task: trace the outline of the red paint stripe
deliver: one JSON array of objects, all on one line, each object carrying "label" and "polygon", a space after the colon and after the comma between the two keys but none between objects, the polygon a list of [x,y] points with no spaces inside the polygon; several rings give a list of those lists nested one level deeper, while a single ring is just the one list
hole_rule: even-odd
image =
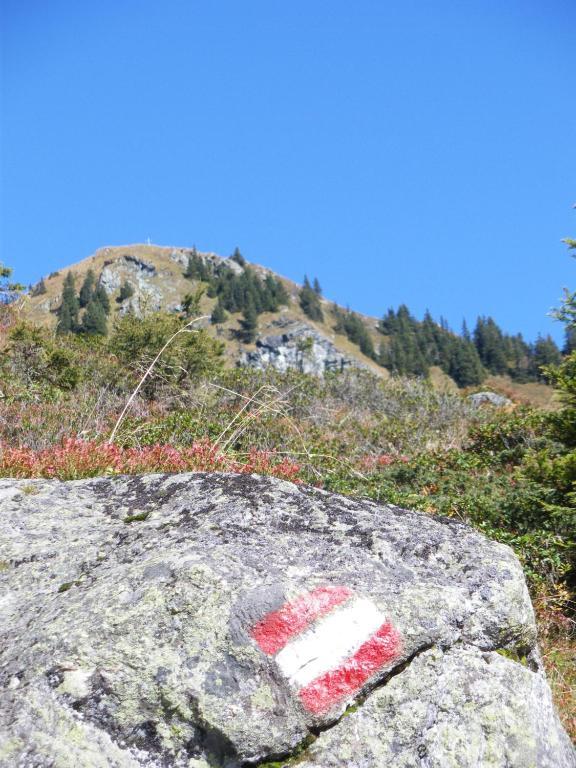
[{"label": "red paint stripe", "polygon": [[336,704],[357,691],[381,668],[399,655],[401,646],[401,639],[399,634],[390,622],[385,622],[370,639],[361,646],[355,654],[344,661],[339,667],[320,676],[299,691],[299,696],[302,703],[307,710],[315,714],[323,714]]},{"label": "red paint stripe", "polygon": [[269,613],[253,627],[250,633],[263,652],[273,655],[280,651],[288,642],[292,638],[304,630],[315,620],[350,598],[353,593],[349,588],[340,586],[321,586],[283,605],[279,610]]}]

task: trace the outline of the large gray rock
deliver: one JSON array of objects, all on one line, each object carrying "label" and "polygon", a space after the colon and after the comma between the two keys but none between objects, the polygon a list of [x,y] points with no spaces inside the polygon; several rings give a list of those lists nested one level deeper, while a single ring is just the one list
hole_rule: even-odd
[{"label": "large gray rock", "polygon": [[468,398],[474,407],[479,407],[483,405],[488,405],[500,408],[506,407],[512,404],[512,401],[506,397],[490,391],[484,391],[469,395]]},{"label": "large gray rock", "polygon": [[[105,478],[64,483],[56,481],[0,481],[0,766],[23,768],[106,768],[240,766],[279,761],[318,767],[343,766],[562,768],[576,767],[576,757],[555,714],[538,655],[534,619],[521,569],[512,551],[458,523],[255,476],[209,474]],[[346,656],[341,649],[374,618],[383,625]],[[319,603],[311,594],[342,596],[313,622]],[[271,649],[283,631],[295,634]]]},{"label": "large gray rock", "polygon": [[308,374],[321,376],[330,371],[342,371],[351,367],[359,368],[363,366],[357,361],[339,351],[331,341],[311,326],[305,323],[294,321],[280,322],[281,333],[269,335],[256,339],[256,349],[243,353],[240,363],[256,369],[264,370],[270,366],[282,372],[292,369]]}]

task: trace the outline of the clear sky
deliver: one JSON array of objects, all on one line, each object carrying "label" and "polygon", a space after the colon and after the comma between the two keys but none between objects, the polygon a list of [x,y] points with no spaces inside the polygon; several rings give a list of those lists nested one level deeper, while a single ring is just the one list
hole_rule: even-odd
[{"label": "clear sky", "polygon": [[15,276],[25,283],[84,257],[104,245],[151,241],[158,244],[190,245],[228,255],[237,244],[246,257],[300,282],[304,273],[318,276],[327,297],[376,317],[404,301],[418,317],[428,308],[459,330],[463,316],[472,324],[478,314],[491,314],[508,332],[523,332],[529,340],[549,331],[560,341],[563,330],[546,315],[558,303],[562,286],[576,286],[576,268],[560,238],[576,234],[576,98],[575,69],[576,1],[565,0],[220,0],[0,0],[2,39],[2,233],[0,260],[15,267]]}]

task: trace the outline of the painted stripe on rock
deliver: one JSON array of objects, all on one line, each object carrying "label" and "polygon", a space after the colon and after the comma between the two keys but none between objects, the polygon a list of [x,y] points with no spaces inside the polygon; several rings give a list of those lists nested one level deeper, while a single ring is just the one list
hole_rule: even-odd
[{"label": "painted stripe on rock", "polygon": [[347,659],[358,651],[361,647],[381,626],[385,619],[374,604],[365,598],[357,597],[339,609],[328,615],[284,647],[276,657],[276,661],[281,670],[293,685],[300,687],[305,686],[328,670],[337,668]]},{"label": "painted stripe on rock", "polygon": [[401,647],[400,635],[390,622],[385,622],[372,637],[338,667],[322,674],[299,691],[299,698],[305,708],[312,713],[318,715],[324,714],[337,704],[356,692],[379,670],[399,655]]},{"label": "painted stripe on rock", "polygon": [[350,599],[353,593],[349,588],[340,586],[321,586],[285,604],[278,610],[268,614],[254,626],[251,632],[252,636],[262,651],[269,655],[274,655],[283,649],[291,639],[305,630],[318,618],[328,613],[334,608]]}]

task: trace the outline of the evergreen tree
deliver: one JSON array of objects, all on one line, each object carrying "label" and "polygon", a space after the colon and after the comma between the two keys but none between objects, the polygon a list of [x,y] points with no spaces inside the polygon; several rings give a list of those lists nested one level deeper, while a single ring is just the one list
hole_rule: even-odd
[{"label": "evergreen tree", "polygon": [[243,311],[243,319],[240,321],[241,329],[238,333],[239,338],[246,343],[251,343],[255,340],[257,332],[258,316],[255,308],[253,304],[249,304]]},{"label": "evergreen tree", "polygon": [[224,308],[220,299],[218,299],[214,308],[211,315],[211,324],[220,324],[224,323],[227,319],[227,314]]},{"label": "evergreen tree", "polygon": [[93,297],[86,308],[83,318],[80,331],[88,335],[107,335],[107,320],[105,311],[100,301]]},{"label": "evergreen tree", "polygon": [[58,334],[76,332],[78,328],[78,321],[79,303],[76,294],[74,278],[72,273],[68,272],[64,282],[60,308],[58,311],[58,322],[56,330]]},{"label": "evergreen tree", "polygon": [[100,284],[97,288],[94,294],[94,300],[98,302],[101,306],[106,316],[109,314],[111,309],[110,302],[108,295],[104,287]]},{"label": "evergreen tree", "polygon": [[246,266],[246,261],[242,254],[241,253],[238,247],[236,247],[230,259],[234,261],[243,267]]},{"label": "evergreen tree", "polygon": [[192,293],[187,293],[182,300],[182,309],[186,318],[197,317],[201,314],[201,299],[205,292],[205,286],[200,286]]},{"label": "evergreen tree", "polygon": [[121,303],[134,295],[134,289],[131,283],[126,279],[122,284],[118,298],[116,302]]},{"label": "evergreen tree", "polygon": [[87,307],[94,295],[96,282],[94,273],[92,269],[89,269],[81,287],[79,295],[79,305],[81,309]]},{"label": "evergreen tree", "polygon": [[43,277],[37,285],[32,288],[31,293],[32,296],[38,296],[47,293],[47,288]]},{"label": "evergreen tree", "polygon": [[565,341],[564,346],[562,351],[564,355],[569,355],[576,350],[576,327],[568,326],[565,331]]},{"label": "evergreen tree", "polygon": [[188,258],[188,263],[184,274],[185,278],[198,280],[204,282],[210,282],[212,275],[212,271],[205,262],[199,255],[194,247]]},{"label": "evergreen tree", "polygon": [[546,373],[542,370],[543,366],[559,366],[562,360],[560,352],[554,341],[549,335],[544,338],[539,336],[533,346],[532,363],[532,372],[534,377],[539,380],[546,381],[547,379]]},{"label": "evergreen tree", "polygon": [[341,333],[346,335],[348,339],[359,346],[362,353],[371,358],[376,359],[376,355],[372,339],[364,323],[359,316],[349,310],[343,311],[335,304],[332,309],[336,322],[334,329],[337,333]]},{"label": "evergreen tree", "polygon": [[492,373],[500,375],[507,373],[508,367],[504,338],[500,329],[493,319],[489,317],[479,317],[473,335],[474,343],[483,366]]},{"label": "evergreen tree", "polygon": [[470,341],[463,338],[459,339],[455,336],[453,345],[450,366],[447,372],[459,387],[465,387],[478,385],[482,382],[486,375],[475,347]]},{"label": "evergreen tree", "polygon": [[317,277],[315,277],[313,283],[313,289],[315,294],[320,297],[322,294],[322,290],[319,282]]},{"label": "evergreen tree", "polygon": [[323,322],[323,313],[319,296],[314,290],[310,284],[308,277],[305,274],[303,285],[299,292],[299,299],[300,307],[308,317],[314,321]]}]

